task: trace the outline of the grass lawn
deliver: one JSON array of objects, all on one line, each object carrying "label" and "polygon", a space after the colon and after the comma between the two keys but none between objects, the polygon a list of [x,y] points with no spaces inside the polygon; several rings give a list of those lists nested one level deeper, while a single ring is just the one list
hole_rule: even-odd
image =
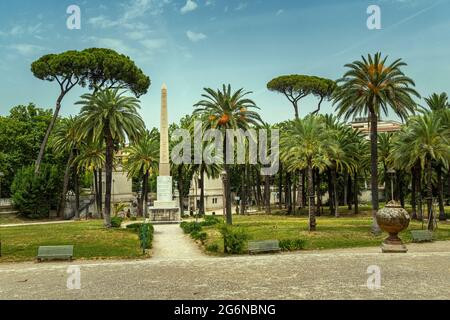
[{"label": "grass lawn", "polygon": [[13,262],[34,260],[37,254],[38,247],[48,245],[74,245],[74,259],[124,259],[141,258],[143,257],[137,233],[130,230],[118,229],[114,229],[106,230],[103,226],[103,222],[99,220],[95,221],[85,221],[66,224],[28,226],[5,228],[0,228],[0,237],[2,244],[2,257],[0,257],[0,262]]},{"label": "grass lawn", "polygon": [[[233,223],[235,228],[240,228],[248,234],[251,240],[267,240],[302,239],[306,240],[305,249],[310,250],[315,250],[356,247],[379,246],[383,240],[388,236],[386,234],[376,237],[370,233],[371,217],[343,217],[338,219],[331,217],[317,217],[317,232],[308,232],[308,221],[307,217],[299,217],[276,215],[253,215],[249,216],[235,216]],[[219,246],[219,252],[223,252],[223,239],[216,226],[202,228],[208,235],[205,246],[215,244]],[[450,240],[450,222],[440,223],[434,234],[435,240]],[[421,230],[421,222],[414,221],[410,225],[409,230]],[[411,242],[411,236],[408,230],[399,235],[406,242]]]}]

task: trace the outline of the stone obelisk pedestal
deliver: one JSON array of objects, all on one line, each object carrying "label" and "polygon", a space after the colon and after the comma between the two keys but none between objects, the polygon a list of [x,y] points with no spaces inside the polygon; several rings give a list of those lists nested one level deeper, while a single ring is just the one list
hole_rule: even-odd
[{"label": "stone obelisk pedestal", "polygon": [[169,148],[168,124],[167,88],[164,84],[162,88],[161,109],[160,145],[160,152],[159,175],[157,178],[157,201],[155,201],[154,206],[150,208],[150,219],[152,223],[179,223],[181,220],[180,213],[180,209],[177,204],[173,199],[172,184],[172,178],[170,175]]}]

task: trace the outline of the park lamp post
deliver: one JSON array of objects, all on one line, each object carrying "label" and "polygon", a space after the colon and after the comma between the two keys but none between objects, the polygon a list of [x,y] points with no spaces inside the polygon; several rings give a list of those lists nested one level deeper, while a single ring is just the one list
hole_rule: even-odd
[{"label": "park lamp post", "polygon": [[396,172],[393,168],[390,168],[387,172],[387,173],[390,177],[391,189],[391,199],[393,202],[394,198],[394,180]]}]

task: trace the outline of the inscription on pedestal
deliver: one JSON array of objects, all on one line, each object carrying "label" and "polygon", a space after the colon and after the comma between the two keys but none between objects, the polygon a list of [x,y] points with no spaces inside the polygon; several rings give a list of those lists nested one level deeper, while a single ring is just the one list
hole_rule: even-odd
[{"label": "inscription on pedestal", "polygon": [[172,177],[168,176],[159,176],[157,179],[157,200],[160,202],[169,202],[173,200],[172,195]]}]

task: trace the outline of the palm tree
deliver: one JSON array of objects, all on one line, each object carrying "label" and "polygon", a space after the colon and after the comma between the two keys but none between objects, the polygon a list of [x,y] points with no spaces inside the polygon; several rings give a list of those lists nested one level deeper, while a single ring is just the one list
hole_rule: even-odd
[{"label": "palm tree", "polygon": [[[65,198],[68,191],[70,175],[70,171],[74,163],[74,159],[77,155],[79,147],[78,121],[79,120],[75,117],[70,116],[61,120],[58,124],[52,136],[52,139],[49,144],[54,148],[54,151],[60,154],[69,155],[67,160],[66,165],[63,183],[63,188],[60,201],[60,204],[58,208],[58,216],[60,217],[63,215],[66,203]],[[78,185],[75,181],[76,207],[75,218],[79,219],[78,205],[79,207],[79,190]],[[78,176],[75,172],[75,179],[78,180]]]},{"label": "palm tree", "polygon": [[[439,117],[442,117],[442,124],[448,128],[449,122],[448,123],[450,112],[450,105],[448,101],[448,97],[446,93],[439,94],[434,93],[429,97],[425,99],[427,105],[431,112],[437,113]],[[444,190],[442,173],[442,169],[443,164],[439,162],[436,164],[437,178],[438,199],[439,207],[439,220],[443,221],[446,220],[445,214],[444,201]],[[448,178],[450,182],[450,174]]]},{"label": "palm tree", "polygon": [[334,104],[336,104],[339,112],[339,116],[344,116],[346,120],[352,117],[364,115],[370,118],[371,162],[372,212],[373,218],[372,233],[380,234],[380,229],[376,221],[376,213],[379,209],[378,192],[378,148],[377,143],[378,133],[377,127],[378,121],[382,113],[387,114],[390,107],[402,120],[406,119],[410,113],[414,113],[416,106],[412,96],[420,97],[418,93],[412,88],[415,86],[413,80],[404,75],[400,68],[407,65],[401,59],[397,59],[391,65],[386,65],[387,57],[382,58],[381,53],[376,53],[373,57],[369,54],[367,58],[362,57],[362,61],[355,61],[345,66],[349,69],[344,75],[342,79],[338,80],[338,87],[334,95]]},{"label": "palm tree", "polygon": [[105,89],[93,94],[85,94],[77,104],[82,106],[80,114],[80,131],[83,137],[90,137],[93,141],[104,140],[106,148],[105,151],[105,206],[104,211],[105,227],[111,228],[111,198],[112,180],[113,162],[115,145],[126,142],[127,138],[131,141],[135,141],[144,131],[145,125],[142,119],[138,113],[139,105],[139,100],[133,97],[124,96],[125,92],[119,92],[119,89]]},{"label": "palm tree", "polygon": [[309,231],[316,231],[315,202],[315,194],[313,180],[314,169],[322,170],[331,165],[329,154],[333,152],[337,152],[338,147],[331,137],[322,121],[316,116],[309,116],[302,120],[300,119],[289,122],[286,131],[283,132],[280,140],[281,158],[287,165],[289,171],[301,170],[307,168],[309,205]]},{"label": "palm tree", "polygon": [[433,170],[433,163],[441,163],[448,168],[448,162],[450,158],[450,136],[448,131],[442,124],[441,118],[435,113],[429,113],[412,118],[408,123],[406,127],[401,133],[394,147],[393,157],[398,161],[404,161],[405,166],[412,168],[418,164],[422,170],[426,171],[427,195],[428,227],[429,231],[434,229],[433,202],[433,186],[432,182]]},{"label": "palm tree", "polygon": [[83,145],[79,152],[79,154],[74,160],[74,162],[77,166],[78,170],[85,170],[88,172],[92,172],[94,176],[94,187],[97,210],[97,215],[102,217],[102,173],[103,169],[105,165],[105,151],[103,145],[103,140],[99,143],[91,143],[87,145]]},{"label": "palm tree", "polygon": [[[210,88],[205,88],[202,95],[203,99],[194,105],[195,108],[194,115],[201,115],[203,122],[209,122],[212,128],[221,129],[224,135],[224,156],[225,158],[227,141],[226,132],[227,129],[245,129],[252,125],[257,125],[262,122],[259,114],[252,109],[259,109],[253,101],[246,97],[252,92],[247,92],[242,88],[232,93],[231,85],[223,85],[222,90],[218,89],[216,91]],[[224,179],[227,224],[232,224],[231,197],[230,172],[230,164],[224,163],[225,175]]]},{"label": "palm tree", "polygon": [[433,93],[432,95],[427,98],[423,98],[426,102],[429,109],[434,112],[437,112],[450,108],[449,102],[448,101],[448,97],[446,93],[436,94],[438,93]]},{"label": "palm tree", "polygon": [[125,152],[128,156],[125,166],[128,172],[129,177],[138,177],[143,180],[142,189],[142,193],[139,199],[138,211],[141,216],[145,213],[143,205],[144,205],[144,200],[147,201],[148,191],[148,181],[151,174],[157,172],[160,154],[159,141],[159,134],[155,129],[151,132],[147,131],[136,141],[125,150]]}]

